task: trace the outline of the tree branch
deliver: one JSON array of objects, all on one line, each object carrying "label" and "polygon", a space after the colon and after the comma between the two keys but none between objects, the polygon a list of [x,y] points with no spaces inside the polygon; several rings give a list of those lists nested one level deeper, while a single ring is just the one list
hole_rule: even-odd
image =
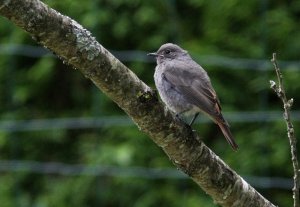
[{"label": "tree branch", "polygon": [[164,106],[159,102],[157,97],[153,91],[146,85],[132,72],[113,56],[92,37],[90,33],[76,22],[68,17],[64,16],[37,0],[0,0],[0,14],[4,16],[20,27],[27,31],[36,41],[56,54],[66,63],[71,65],[81,71],[85,77],[89,78],[94,84],[112,99],[131,117],[141,130],[148,134],[155,143],[162,148],[176,166],[191,177],[202,189],[212,197],[215,202],[223,206],[265,207],[274,206],[245,181],[235,172],[226,165],[223,161],[201,142],[196,134],[187,126],[174,120],[170,111],[165,112]]},{"label": "tree branch", "polygon": [[276,53],[273,53],[273,56],[271,60],[274,66],[278,80],[278,85],[277,87],[275,82],[271,80],[270,83],[271,87],[275,92],[282,102],[283,103],[284,111],[283,117],[284,117],[287,127],[287,133],[291,149],[291,158],[293,166],[294,174],[294,182],[293,193],[294,207],[300,207],[299,195],[300,175],[299,166],[297,158],[297,150],[296,143],[297,141],[294,132],[293,124],[292,124],[290,112],[293,102],[293,97],[289,100],[287,99],[286,94],[283,83],[283,77],[278,64],[276,57]]}]

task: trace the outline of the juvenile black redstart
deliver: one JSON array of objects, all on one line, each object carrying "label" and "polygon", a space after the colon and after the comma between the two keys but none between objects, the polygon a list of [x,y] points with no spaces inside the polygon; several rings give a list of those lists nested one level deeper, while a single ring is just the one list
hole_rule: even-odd
[{"label": "juvenile black redstart", "polygon": [[168,43],[161,46],[157,52],[147,54],[156,57],[157,64],[154,75],[155,84],[162,100],[170,110],[174,112],[178,116],[182,115],[187,116],[194,116],[189,125],[192,126],[200,111],[205,114],[210,118],[218,125],[226,139],[233,149],[237,150],[238,146],[234,140],[233,136],[230,130],[227,122],[222,115],[220,103],[215,91],[212,86],[209,78],[205,70],[192,59],[188,53],[177,45],[170,43]]}]

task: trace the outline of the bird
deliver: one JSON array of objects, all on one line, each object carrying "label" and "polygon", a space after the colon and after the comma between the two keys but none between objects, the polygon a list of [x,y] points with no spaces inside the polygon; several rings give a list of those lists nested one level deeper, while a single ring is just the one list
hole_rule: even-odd
[{"label": "bird", "polygon": [[190,128],[200,113],[207,115],[212,121],[218,125],[228,143],[231,145],[232,149],[236,151],[238,147],[230,130],[228,123],[222,115],[220,102],[208,76],[207,72],[197,63],[192,59],[188,52],[177,45],[172,43],[165,43],[156,52],[147,54],[150,56],[155,56],[157,64],[155,68],[154,77],[154,81],[158,92],[163,102],[172,112],[176,114],[176,117],[185,116],[194,116],[189,124]]}]

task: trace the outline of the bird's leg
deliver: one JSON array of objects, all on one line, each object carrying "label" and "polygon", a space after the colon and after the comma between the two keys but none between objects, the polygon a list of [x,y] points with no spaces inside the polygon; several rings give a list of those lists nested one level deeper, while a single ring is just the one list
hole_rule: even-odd
[{"label": "bird's leg", "polygon": [[175,116],[176,120],[182,123],[194,133],[196,133],[196,131],[191,128],[191,126],[199,114],[200,113],[196,113],[193,118],[191,122],[189,123],[191,124],[187,124],[181,117],[181,114],[185,113],[187,111],[182,111],[184,112],[177,113]]},{"label": "bird's leg", "polygon": [[179,122],[184,124],[185,126],[186,127],[191,129],[190,125],[186,123],[186,121],[180,116],[186,111],[178,113],[175,115],[176,120]]},{"label": "bird's leg", "polygon": [[199,114],[199,112],[197,112],[194,116],[189,125],[191,127],[198,116]]}]

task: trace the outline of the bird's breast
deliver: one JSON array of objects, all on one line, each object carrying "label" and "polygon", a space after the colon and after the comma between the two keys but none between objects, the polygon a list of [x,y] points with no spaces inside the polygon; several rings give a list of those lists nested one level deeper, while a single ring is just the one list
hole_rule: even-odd
[{"label": "bird's breast", "polygon": [[154,79],[156,87],[162,100],[168,108],[170,108],[173,112],[178,113],[180,113],[184,111],[188,111],[192,109],[193,109],[193,105],[188,103],[184,97],[176,88],[177,87],[173,85],[164,77],[163,72],[163,70],[157,67],[154,74]]}]

